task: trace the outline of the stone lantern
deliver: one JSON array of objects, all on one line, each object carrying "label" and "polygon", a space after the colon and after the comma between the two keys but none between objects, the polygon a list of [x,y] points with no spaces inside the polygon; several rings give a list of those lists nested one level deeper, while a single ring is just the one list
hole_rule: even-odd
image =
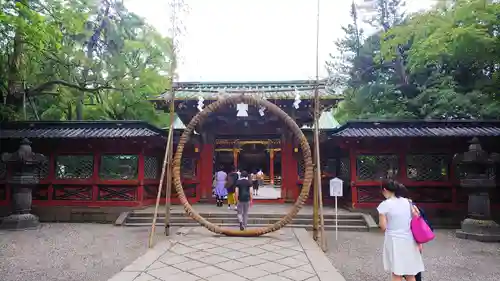
[{"label": "stone lantern", "polygon": [[32,190],[36,187],[39,182],[40,176],[40,170],[42,163],[46,161],[46,157],[44,155],[32,152],[31,143],[28,139],[23,139],[18,150],[13,153],[6,153],[2,154],[1,160],[6,164],[10,174],[8,178],[8,182],[11,192],[11,200],[12,214],[4,218],[0,225],[0,229],[9,229],[13,230],[35,228],[39,225],[39,221],[38,217],[30,213],[32,204]]},{"label": "stone lantern", "polygon": [[496,164],[500,162],[500,156],[497,154],[489,154],[483,150],[478,139],[474,138],[470,143],[469,149],[467,152],[455,155],[454,160],[455,164],[458,164],[462,175],[460,182],[460,186],[468,193],[468,213],[467,217],[461,224],[461,229],[456,231],[456,236],[460,238],[488,242],[493,242],[500,241],[500,226],[492,220],[490,209],[490,194],[496,186],[495,171]]}]

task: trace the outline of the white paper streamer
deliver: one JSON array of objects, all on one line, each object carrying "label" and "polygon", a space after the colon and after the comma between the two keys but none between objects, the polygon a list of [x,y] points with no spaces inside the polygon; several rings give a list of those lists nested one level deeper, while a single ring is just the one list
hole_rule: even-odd
[{"label": "white paper streamer", "polygon": [[293,104],[294,108],[297,109],[298,109],[301,102],[299,91],[296,88],[295,91],[295,100]]},{"label": "white paper streamer", "polygon": [[267,109],[263,106],[262,105],[259,109],[259,112],[260,116],[264,116],[265,114],[265,112],[263,112]]},{"label": "white paper streamer", "polygon": [[198,103],[197,107],[199,111],[202,111],[204,107],[204,98],[201,96],[199,96],[198,99]]},{"label": "white paper streamer", "polygon": [[248,117],[248,104],[242,103],[238,104],[237,105],[237,117]]}]

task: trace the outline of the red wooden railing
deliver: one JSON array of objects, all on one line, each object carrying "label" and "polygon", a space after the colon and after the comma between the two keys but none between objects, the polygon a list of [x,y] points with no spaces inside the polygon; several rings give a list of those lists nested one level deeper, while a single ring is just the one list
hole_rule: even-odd
[{"label": "red wooden railing", "polygon": [[[118,206],[125,207],[132,207],[155,204],[159,182],[159,176],[154,179],[146,179],[144,161],[146,154],[142,153],[128,153],[126,154],[137,156],[137,176],[130,179],[107,179],[100,177],[101,156],[105,154],[98,152],[87,152],[83,153],[71,153],[59,154],[53,153],[48,155],[48,169],[46,176],[41,179],[39,184],[33,192],[33,206],[71,206],[104,207]],[[93,164],[91,176],[87,178],[77,179],[62,178],[57,177],[55,164],[58,155],[83,155],[81,154],[93,155]],[[200,182],[198,178],[200,173],[199,161],[196,159],[196,165],[194,169],[194,174],[187,178],[183,178],[184,189],[189,201],[192,203],[199,201],[200,197]],[[7,170],[7,176],[0,178],[0,206],[6,206],[10,204],[11,192],[8,182],[10,171]],[[179,201],[174,188],[172,188],[172,203],[178,203]],[[165,203],[165,187],[164,185],[162,197],[160,203]],[[115,153],[123,156],[124,153]]]}]

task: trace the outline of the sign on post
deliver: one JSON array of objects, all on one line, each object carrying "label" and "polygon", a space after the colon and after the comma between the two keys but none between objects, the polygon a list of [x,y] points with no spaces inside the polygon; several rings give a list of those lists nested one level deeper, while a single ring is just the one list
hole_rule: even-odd
[{"label": "sign on post", "polygon": [[330,180],[330,196],[333,196],[335,199],[335,230],[336,240],[338,240],[338,206],[337,197],[342,197],[343,195],[343,180],[340,179],[336,177]]},{"label": "sign on post", "polygon": [[330,196],[335,197],[342,197],[343,195],[343,181],[337,177],[330,180]]}]

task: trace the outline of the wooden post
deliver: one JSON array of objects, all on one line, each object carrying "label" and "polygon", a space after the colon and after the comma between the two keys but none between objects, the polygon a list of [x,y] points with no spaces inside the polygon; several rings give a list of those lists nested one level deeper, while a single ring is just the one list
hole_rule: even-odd
[{"label": "wooden post", "polygon": [[171,18],[172,30],[172,52],[173,56],[169,66],[170,66],[169,72],[170,78],[171,94],[171,98],[169,110],[170,121],[169,132],[169,140],[167,144],[167,151],[166,155],[168,159],[166,163],[167,165],[167,174],[166,172],[167,180],[166,188],[165,209],[165,216],[164,221],[165,231],[165,235],[168,236],[170,235],[170,210],[171,204],[172,182],[172,169],[174,129],[175,109],[175,89],[174,85],[175,71],[175,64],[177,60],[176,36],[177,28],[177,14],[179,6],[184,1],[177,2],[177,0],[172,0],[171,4],[172,14]]},{"label": "wooden post", "polygon": [[233,163],[235,171],[238,170],[238,153],[239,151],[235,148],[233,148]]},{"label": "wooden post", "polygon": [[[158,191],[153,219],[151,229],[151,231],[149,235],[148,247],[151,248],[153,247],[156,223],[158,212],[159,204],[161,196],[161,193],[163,185],[163,181],[165,176],[165,172],[169,156],[169,144],[174,141],[173,140],[173,130],[169,129],[168,137],[165,152],[161,175],[159,184]],[[173,98],[172,101],[170,102],[173,102]]]},{"label": "wooden post", "polygon": [[171,95],[170,96],[170,106],[169,110],[170,116],[170,123],[164,158],[159,186],[151,230],[148,247],[149,245],[150,249],[153,245],[153,239],[155,234],[155,230],[157,217],[163,182],[165,175],[165,169],[167,172],[167,178],[165,210],[165,234],[169,236],[170,203],[172,179],[172,171],[171,167],[173,147],[173,128],[174,120],[175,100],[174,79],[175,75],[176,49],[177,13],[178,3],[174,0],[170,3],[172,10],[171,22],[172,24],[172,55],[169,66],[170,84]]},{"label": "wooden post", "polygon": [[270,179],[270,184],[273,185],[274,185],[274,149],[270,149],[269,151],[270,159],[269,169]]},{"label": "wooden post", "polygon": [[318,193],[318,186],[317,182],[316,175],[317,168],[315,159],[316,155],[315,151],[316,147],[315,146],[313,150],[314,154],[314,164],[313,162],[314,167],[313,188],[313,238],[316,242],[318,240],[318,236],[319,236],[318,232],[319,226],[319,212],[318,207],[319,203],[317,195]]},{"label": "wooden post", "polygon": [[173,148],[173,142],[174,122],[175,114],[174,116],[175,106],[175,93],[172,86],[172,96],[171,94],[172,99],[170,105],[170,117],[169,136],[171,135],[170,141],[167,145],[168,152],[167,157],[168,157],[167,164],[167,170],[166,174],[167,178],[166,184],[165,212],[165,217],[164,221],[165,227],[165,235],[168,236],[170,235],[170,214],[172,183],[172,170]]},{"label": "wooden post", "polygon": [[319,137],[319,122],[320,114],[319,85],[319,36],[320,14],[320,0],[317,0],[317,20],[316,24],[317,29],[316,40],[316,79],[314,97],[314,151],[315,155],[314,159],[315,161],[314,166],[315,166],[314,189],[315,192],[314,197],[318,203],[316,209],[320,220],[319,225],[320,235],[321,241],[320,245],[324,252],[327,250],[326,239],[324,229],[324,223],[322,195],[321,176]]}]

